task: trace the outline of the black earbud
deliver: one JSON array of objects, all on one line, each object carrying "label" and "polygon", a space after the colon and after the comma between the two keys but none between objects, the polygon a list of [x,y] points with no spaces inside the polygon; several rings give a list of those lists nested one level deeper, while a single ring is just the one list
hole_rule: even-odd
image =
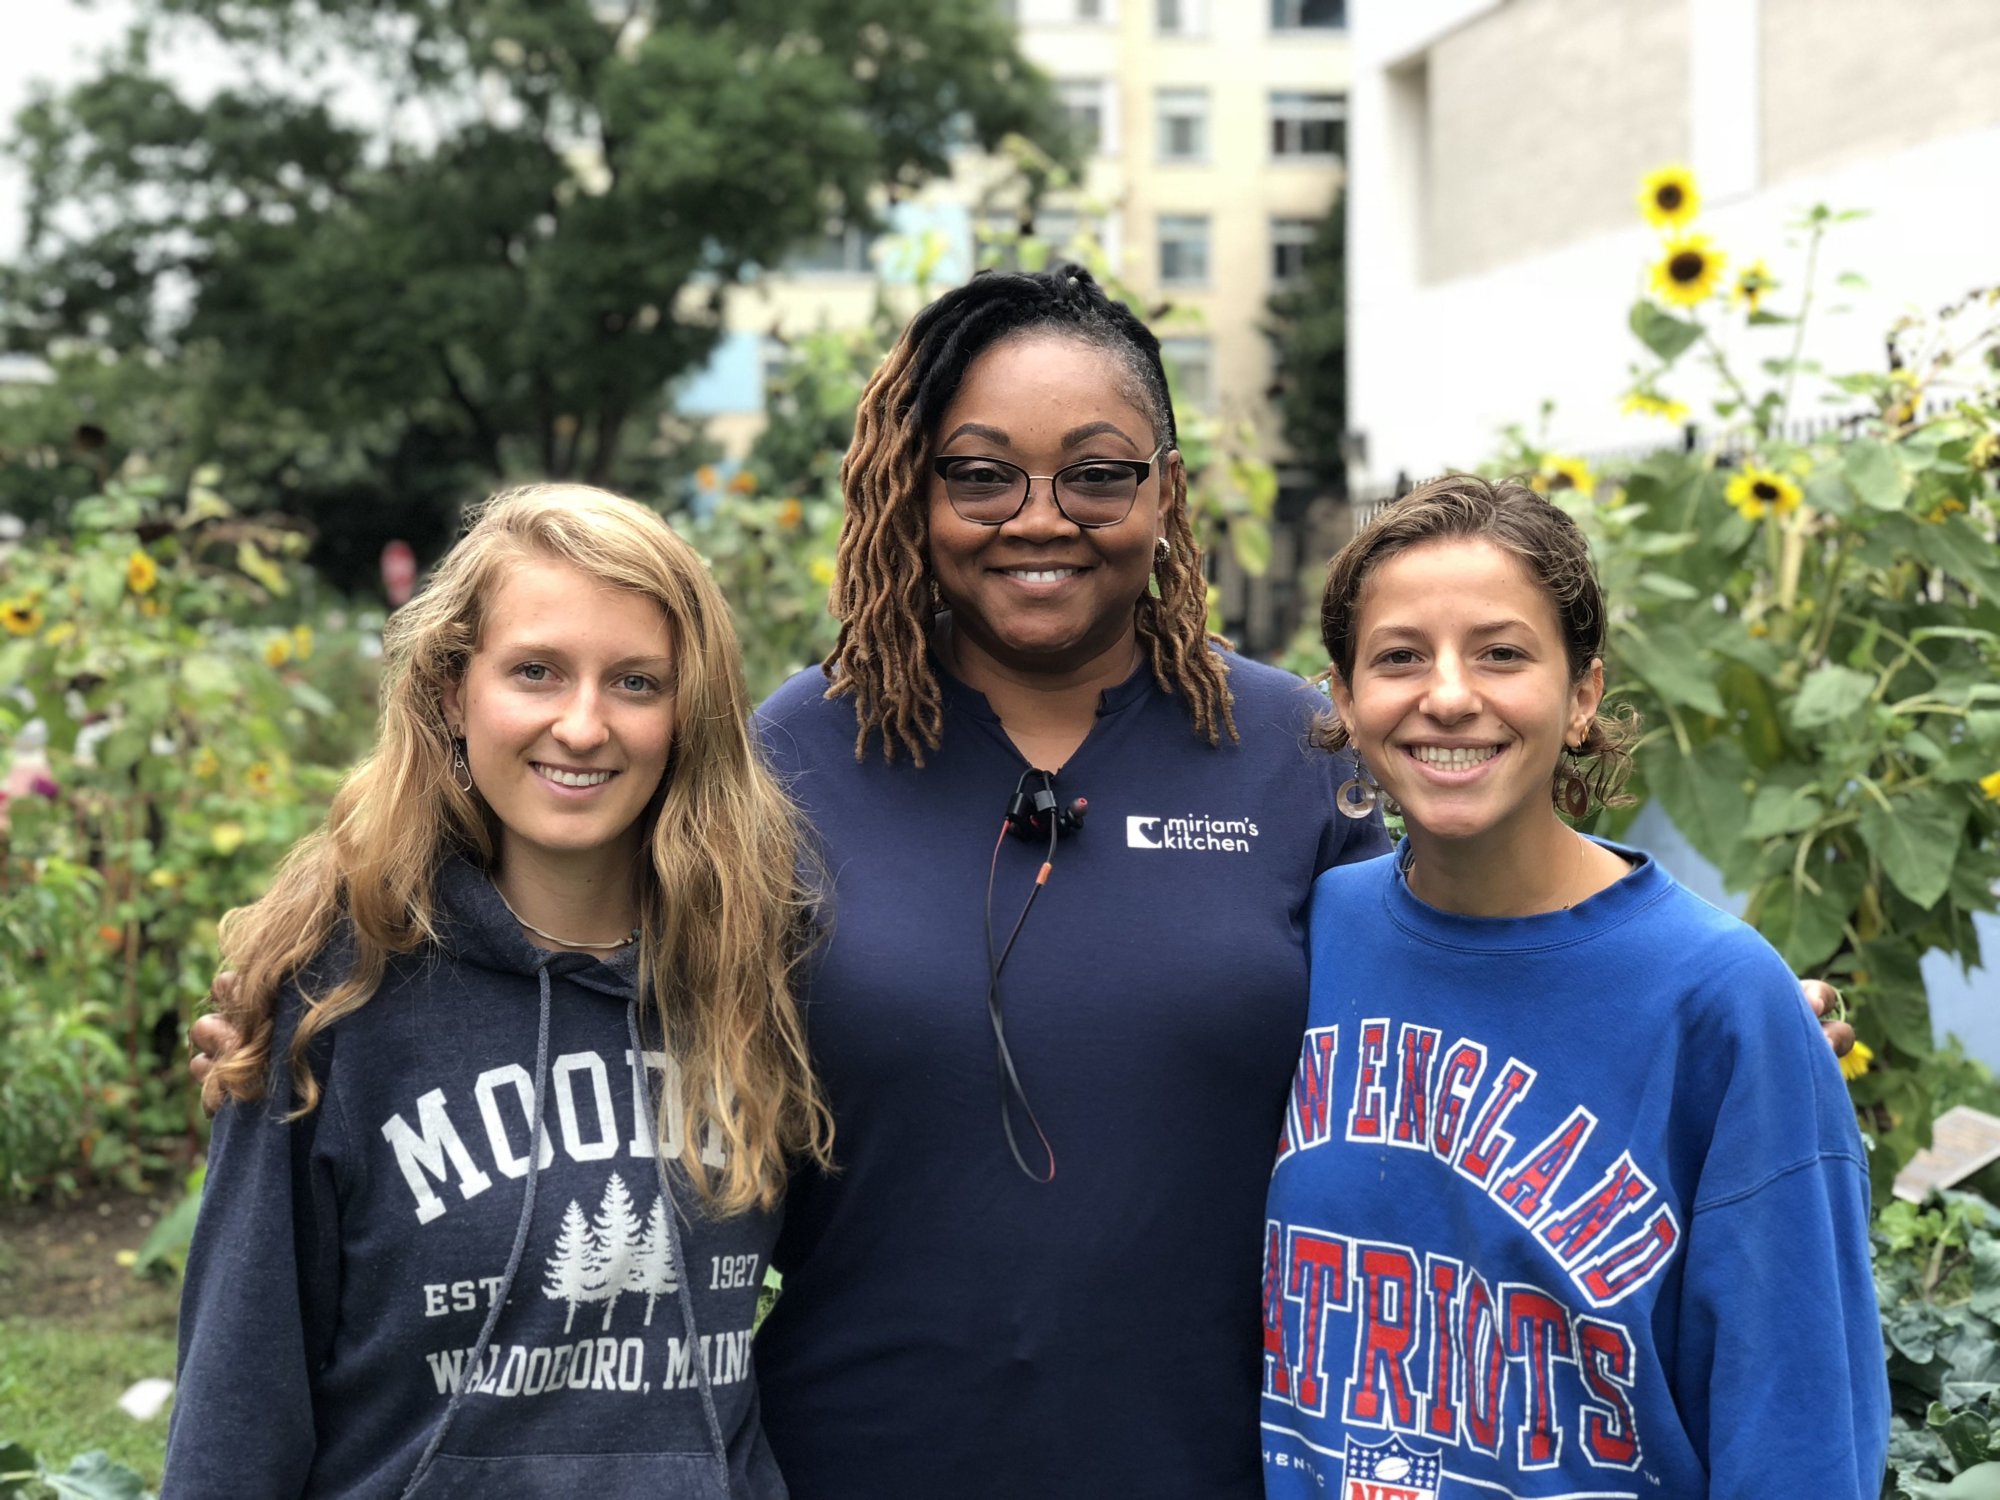
[{"label": "black earbud", "polygon": [[1087,799],[1078,797],[1065,804],[1058,801],[1054,786],[1054,773],[1031,768],[1022,774],[1009,801],[1005,816],[1005,828],[1008,833],[1029,842],[1041,843],[1049,841],[1051,825],[1057,837],[1078,831],[1088,810]]}]

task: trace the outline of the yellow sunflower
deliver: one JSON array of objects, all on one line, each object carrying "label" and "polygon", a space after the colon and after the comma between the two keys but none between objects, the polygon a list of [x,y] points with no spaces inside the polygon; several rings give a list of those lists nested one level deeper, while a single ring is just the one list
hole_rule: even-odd
[{"label": "yellow sunflower", "polygon": [[292,632],[292,647],[294,658],[302,662],[310,659],[314,651],[315,641],[314,633],[311,626],[306,624],[298,624]]},{"label": "yellow sunflower", "polygon": [[1643,179],[1638,201],[1642,213],[1650,224],[1660,229],[1678,229],[1691,222],[1699,210],[1700,200],[1691,171],[1683,165],[1672,165],[1647,173]]},{"label": "yellow sunflower", "polygon": [[261,795],[271,790],[274,776],[272,768],[268,762],[260,760],[251,764],[246,773],[246,781],[250,790]]},{"label": "yellow sunflower", "polygon": [[262,656],[266,665],[274,669],[284,666],[292,658],[292,644],[289,635],[277,635],[268,640],[262,649]]},{"label": "yellow sunflower", "polygon": [[1558,454],[1545,454],[1532,483],[1534,488],[1544,494],[1552,494],[1561,490],[1572,490],[1588,495],[1595,489],[1596,479],[1588,466],[1582,459]]},{"label": "yellow sunflower", "polygon": [[1731,290],[1731,301],[1753,313],[1760,312],[1764,298],[1776,288],[1777,284],[1764,261],[1760,259],[1738,273]]},{"label": "yellow sunflower", "polygon": [[1652,267],[1652,288],[1664,301],[1686,308],[1695,307],[1715,293],[1720,282],[1726,260],[1725,255],[1714,249],[1709,236],[1693,233],[1673,236],[1667,241],[1662,258]]},{"label": "yellow sunflower", "polygon": [[1846,1080],[1851,1081],[1861,1078],[1869,1072],[1874,1053],[1865,1043],[1857,1040],[1850,1052],[1839,1060],[1840,1071]]},{"label": "yellow sunflower", "polygon": [[1989,800],[2000,801],[2000,769],[1980,779],[1977,783],[1983,793]]},{"label": "yellow sunflower", "polygon": [[1773,513],[1782,515],[1798,508],[1803,499],[1801,487],[1789,476],[1754,466],[1747,466],[1729,481],[1725,494],[1726,501],[1748,520],[1756,520]]},{"label": "yellow sunflower", "polygon": [[776,515],[777,523],[781,529],[790,530],[796,528],[803,520],[803,504],[796,498],[788,498],[781,502]]},{"label": "yellow sunflower", "polygon": [[32,635],[40,629],[44,618],[43,612],[29,599],[18,598],[0,601],[0,625],[13,635],[22,636]]},{"label": "yellow sunflower", "polygon": [[196,777],[206,779],[215,776],[220,768],[220,760],[212,748],[204,746],[197,753],[191,765],[191,770]]},{"label": "yellow sunflower", "polygon": [[738,495],[751,495],[757,487],[755,477],[746,470],[739,470],[729,481],[728,487],[731,492]]},{"label": "yellow sunflower", "polygon": [[1965,458],[1966,465],[1975,471],[2000,467],[2000,433],[1987,431],[1974,440]]},{"label": "yellow sunflower", "polygon": [[147,594],[156,586],[158,575],[157,566],[147,553],[135,551],[129,556],[126,567],[126,578],[129,591],[138,595]]},{"label": "yellow sunflower", "polygon": [[1625,397],[1621,408],[1624,413],[1660,418],[1676,425],[1684,423],[1688,419],[1689,409],[1684,403],[1660,397],[1644,391],[1634,391]]}]

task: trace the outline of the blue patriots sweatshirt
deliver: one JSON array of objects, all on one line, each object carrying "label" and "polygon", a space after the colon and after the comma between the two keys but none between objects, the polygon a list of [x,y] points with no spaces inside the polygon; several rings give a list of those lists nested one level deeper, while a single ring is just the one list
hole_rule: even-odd
[{"label": "blue patriots sweatshirt", "polygon": [[1394,856],[1329,871],[1315,883],[1310,919],[1311,1009],[1268,1201],[1264,1280],[1263,1443],[1267,1496],[1377,1500],[1766,1497],[1875,1500],[1887,1443],[1887,1386],[1867,1240],[1868,1180],[1855,1118],[1836,1064],[1782,959],[1749,927],[1700,901],[1644,856],[1622,848],[1632,873],[1572,909],[1504,920],[1444,913],[1413,896]]},{"label": "blue patriots sweatshirt", "polygon": [[776,1228],[773,1215],[712,1218],[655,1149],[654,1102],[663,1088],[677,1119],[679,1073],[654,1040],[642,1042],[634,1003],[636,952],[605,960],[532,948],[479,870],[453,862],[439,878],[443,942],[392,964],[377,994],[314,1039],[309,1057],[323,1093],[317,1110],[287,1123],[294,1100],[284,1059],[300,1013],[295,992],[283,1007],[268,1098],[219,1112],[181,1308],[178,1393],[169,1435],[163,1500],[277,1500],[297,1496],[501,1500],[582,1493],[593,1500],[782,1499],[786,1492],[762,1435],[749,1349],[755,1309]]}]

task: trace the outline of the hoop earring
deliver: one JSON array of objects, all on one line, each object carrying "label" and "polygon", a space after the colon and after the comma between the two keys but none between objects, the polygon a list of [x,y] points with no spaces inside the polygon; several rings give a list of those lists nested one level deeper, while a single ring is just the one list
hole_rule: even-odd
[{"label": "hoop earring", "polygon": [[454,783],[461,792],[469,795],[474,791],[473,780],[465,753],[465,741],[462,737],[454,740],[453,751],[452,768]]},{"label": "hoop earring", "polygon": [[1344,817],[1356,820],[1368,818],[1377,810],[1383,799],[1382,789],[1365,766],[1357,761],[1357,774],[1343,783],[1336,792],[1336,808]]},{"label": "hoop earring", "polygon": [[1564,744],[1565,755],[1568,762],[1562,769],[1558,794],[1559,805],[1573,819],[1582,819],[1589,811],[1592,798],[1588,783],[1578,765],[1584,756],[1584,746]]}]

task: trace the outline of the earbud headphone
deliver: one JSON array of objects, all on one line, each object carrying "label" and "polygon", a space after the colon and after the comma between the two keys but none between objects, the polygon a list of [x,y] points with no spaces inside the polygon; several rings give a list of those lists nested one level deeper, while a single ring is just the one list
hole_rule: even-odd
[{"label": "earbud headphone", "polygon": [[[1089,805],[1081,796],[1065,805],[1058,800],[1052,772],[1031,768],[1023,772],[1008,803],[990,867],[985,913],[989,984],[987,1006],[994,1035],[1001,1096],[1001,1119],[1009,1150],[1022,1172],[1037,1183],[1051,1183],[1055,1175],[1054,1152],[1025,1094],[1006,1041],[999,987],[1001,971],[1022,931],[1037,896],[1051,875],[1058,838],[1080,830]],[[999,851],[1009,834],[1026,841],[1046,843],[1045,859],[1004,947],[996,955],[992,912]],[[1046,1175],[1030,1167],[1021,1152],[1012,1117],[1016,1101],[1037,1135],[1047,1162]]]}]

